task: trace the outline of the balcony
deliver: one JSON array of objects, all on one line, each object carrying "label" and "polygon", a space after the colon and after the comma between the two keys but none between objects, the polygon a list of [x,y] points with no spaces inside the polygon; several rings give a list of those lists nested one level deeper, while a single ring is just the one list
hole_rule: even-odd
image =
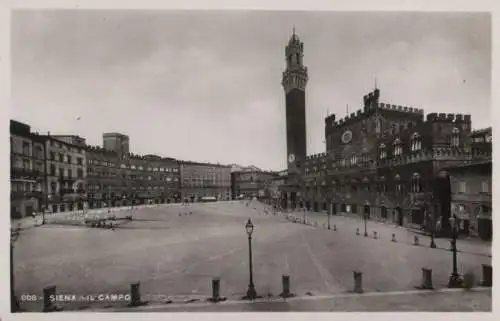
[{"label": "balcony", "polygon": [[11,199],[25,199],[36,198],[40,199],[44,196],[43,192],[39,191],[26,191],[28,192],[22,191],[11,191]]},{"label": "balcony", "polygon": [[59,175],[58,178],[59,181],[62,182],[67,182],[71,183],[75,181],[76,180],[72,177],[65,175]]},{"label": "balcony", "polygon": [[70,194],[85,194],[86,192],[86,190],[84,189],[75,189],[67,188],[63,188],[59,190],[61,195]]},{"label": "balcony", "polygon": [[21,168],[15,167],[11,167],[11,178],[24,178],[39,179],[43,179],[44,175],[44,172],[33,169]]}]

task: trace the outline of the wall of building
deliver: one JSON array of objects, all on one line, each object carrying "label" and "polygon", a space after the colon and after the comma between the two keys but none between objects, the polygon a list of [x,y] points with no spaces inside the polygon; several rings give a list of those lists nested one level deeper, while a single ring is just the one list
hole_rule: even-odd
[{"label": "wall of building", "polygon": [[[333,203],[336,212],[349,211],[362,214],[364,205],[370,205],[370,216],[376,219],[388,220],[401,225],[418,227],[427,225],[432,215],[438,217],[444,214],[436,212],[446,210],[442,206],[432,212],[427,208],[436,209],[435,205],[444,201],[436,195],[434,182],[440,169],[456,165],[468,160],[478,157],[478,152],[471,147],[471,115],[431,113],[424,119],[423,110],[414,108],[378,103],[380,91],[376,90],[364,97],[364,108],[336,122],[335,115],[329,115],[325,120],[325,133],[328,152],[309,156],[305,159],[302,175],[303,179],[300,189],[301,200],[312,210],[328,209],[328,204]],[[484,158],[492,155],[483,149]]]},{"label": "wall of building", "polygon": [[29,126],[21,123],[11,123],[11,132],[10,136],[11,152],[11,170],[10,174],[11,194],[11,217],[15,218],[19,218],[31,215],[32,213],[41,211],[44,203],[44,178],[45,174],[44,167],[44,160],[45,150],[42,137],[31,133]]},{"label": "wall of building", "polygon": [[47,178],[46,186],[47,190],[47,199],[50,211],[55,212],[83,209],[86,207],[86,183],[87,167],[86,152],[84,147],[74,145],[66,143],[51,136],[47,136],[45,146],[47,153],[47,162],[46,164]]},{"label": "wall of building", "polygon": [[90,187],[96,191],[92,194],[95,198],[95,206],[111,206],[174,202],[180,200],[180,175],[178,162],[173,159],[160,157],[151,155],[143,156],[127,154],[122,157],[117,153],[100,148],[93,147],[88,149],[89,155],[89,164],[92,175],[89,179],[89,183],[92,182]]},{"label": "wall of building", "polygon": [[206,163],[186,162],[180,162],[181,178],[181,183],[182,197],[185,199],[196,200],[202,197],[212,196],[216,197],[220,200],[231,200],[231,167],[223,165]]},{"label": "wall of building", "polygon": [[485,162],[473,163],[468,165],[449,168],[448,171],[450,176],[451,198],[451,215],[455,215],[459,220],[459,225],[461,233],[470,236],[479,236],[485,239],[491,239],[492,233],[492,162]]}]

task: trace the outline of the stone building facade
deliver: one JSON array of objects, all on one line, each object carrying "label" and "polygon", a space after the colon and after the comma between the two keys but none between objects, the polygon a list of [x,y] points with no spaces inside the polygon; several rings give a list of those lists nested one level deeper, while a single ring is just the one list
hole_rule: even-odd
[{"label": "stone building facade", "polygon": [[[312,210],[334,213],[347,212],[359,214],[368,213],[372,219],[390,221],[402,226],[435,230],[436,221],[441,220],[443,231],[449,230],[450,204],[449,177],[440,174],[441,169],[464,164],[485,155],[491,155],[491,149],[486,142],[492,136],[483,131],[471,132],[472,122],[470,115],[437,113],[424,114],[423,109],[384,103],[380,102],[380,90],[376,88],[365,96],[360,109],[339,120],[333,114],[325,118],[325,132],[326,152],[308,156],[303,159],[292,157],[288,160],[288,172],[281,189],[281,206],[288,208],[306,207]],[[291,82],[287,72],[291,65],[302,70],[302,45],[294,35],[286,49],[288,59],[289,47],[299,48],[300,55],[287,61],[287,70],[284,74],[283,81],[286,96],[287,124],[289,123],[289,93],[298,89],[304,92],[308,73],[293,76]],[[287,147],[297,142],[296,135],[303,135],[302,126],[290,126],[297,134],[287,131]]]},{"label": "stone building facade", "polygon": [[47,207],[49,212],[61,212],[77,210],[83,210],[87,205],[87,196],[86,183],[87,167],[85,139],[77,136],[54,135],[50,135],[45,136],[45,147],[47,152],[46,165],[47,177],[46,181],[47,199]]},{"label": "stone building facade", "polygon": [[225,165],[184,161],[180,161],[181,186],[182,196],[183,200],[192,202],[200,200],[203,197],[215,197],[219,200],[231,200],[231,166]]},{"label": "stone building facade", "polygon": [[11,203],[11,218],[20,218],[31,215],[34,212],[38,212],[42,210],[45,203],[45,149],[44,138],[31,132],[30,126],[16,121],[10,121],[10,151],[11,163],[10,167]]},{"label": "stone building facade", "polygon": [[256,170],[240,170],[242,171],[231,172],[232,180],[232,193],[233,199],[240,197],[247,198],[257,197],[262,198],[270,198],[270,188],[272,180],[276,178],[277,174],[273,172]]},{"label": "stone building facade", "polygon": [[441,169],[462,164],[484,155],[491,155],[491,151],[476,148],[471,136],[471,115],[431,113],[424,119],[423,110],[379,103],[380,90],[376,89],[364,98],[364,108],[338,121],[331,115],[325,119],[325,132],[328,152],[307,157],[303,167],[303,182],[300,194],[303,205],[316,211],[347,212],[363,214],[367,209],[373,219],[390,221],[399,225],[417,228],[432,228],[437,220],[443,220],[442,226],[446,228],[450,214],[450,195],[444,192],[443,179],[438,175]]},{"label": "stone building facade", "polygon": [[129,153],[125,154],[119,151],[113,151],[98,147],[89,146],[87,150],[88,154],[88,183],[90,195],[90,207],[95,208],[110,206],[126,206],[142,204],[154,204],[180,202],[180,174],[178,160],[162,157],[155,155],[137,155]]},{"label": "stone building facade", "polygon": [[492,240],[493,227],[492,220],[492,163],[491,159],[477,160],[468,164],[452,167],[445,169],[450,178],[451,202],[451,215],[454,215],[457,219],[460,234],[473,237],[478,236],[485,240]]},{"label": "stone building facade", "polygon": [[121,202],[121,199],[117,198],[118,187],[121,186],[119,166],[121,160],[119,156],[116,152],[104,149],[100,147],[92,146],[87,146],[87,183],[89,206],[90,209],[112,206],[116,203]]}]

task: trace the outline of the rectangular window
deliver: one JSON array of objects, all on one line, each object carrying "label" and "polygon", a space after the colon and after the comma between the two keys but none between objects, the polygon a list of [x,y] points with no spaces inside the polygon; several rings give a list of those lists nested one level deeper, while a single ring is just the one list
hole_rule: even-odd
[{"label": "rectangular window", "polygon": [[72,159],[71,156],[68,155],[67,158],[67,163],[70,164],[72,163]]},{"label": "rectangular window", "polygon": [[82,177],[83,179],[83,170],[82,169],[78,169],[77,172],[77,177],[81,179]]},{"label": "rectangular window", "polygon": [[460,181],[462,182],[458,182],[458,193],[466,193],[466,182],[464,181]]},{"label": "rectangular window", "polygon": [[81,158],[77,158],[77,163],[78,165],[82,165],[83,163],[83,159]]},{"label": "rectangular window", "polygon": [[64,155],[61,153],[59,153],[59,162],[62,163],[64,162]]},{"label": "rectangular window", "polygon": [[481,192],[484,193],[489,193],[489,182],[487,181],[483,181],[481,184]]}]

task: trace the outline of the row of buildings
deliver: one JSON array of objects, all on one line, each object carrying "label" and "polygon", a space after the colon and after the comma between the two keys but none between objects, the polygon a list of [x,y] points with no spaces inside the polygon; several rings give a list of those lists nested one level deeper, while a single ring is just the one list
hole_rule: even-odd
[{"label": "row of buildings", "polygon": [[241,196],[257,196],[264,187],[266,182],[263,178],[273,174],[254,167],[244,168],[233,165],[226,165],[187,161],[153,155],[137,155],[130,153],[130,141],[128,136],[118,133],[103,133],[103,147],[86,145],[86,139],[72,135],[42,135],[32,132],[29,125],[12,120],[10,126],[11,158],[11,216],[15,218],[23,217],[39,211],[58,212],[116,206],[165,203],[186,201],[193,202],[204,198],[227,200]]},{"label": "row of buildings", "polygon": [[458,219],[460,231],[465,234],[491,239],[492,231],[491,205],[492,165],[492,128],[472,131],[471,115],[435,113],[424,115],[423,109],[384,103],[380,103],[380,90],[376,88],[364,97],[360,109],[340,119],[333,114],[326,117],[324,126],[326,149],[322,154],[308,155],[306,151],[305,94],[309,71],[303,62],[303,44],[294,33],[285,49],[287,63],[282,82],[286,100],[287,154],[287,174],[280,179],[280,199],[284,208],[306,207],[315,211],[328,211],[333,214],[341,212],[353,213],[391,222],[408,227],[449,233],[449,218],[454,214]]}]

